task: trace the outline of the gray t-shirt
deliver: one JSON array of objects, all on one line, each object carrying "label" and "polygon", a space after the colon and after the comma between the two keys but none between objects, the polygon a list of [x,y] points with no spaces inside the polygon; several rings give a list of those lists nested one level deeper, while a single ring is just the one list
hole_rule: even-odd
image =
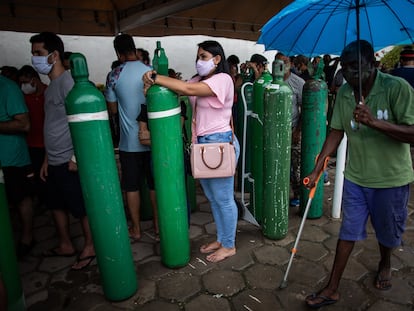
[{"label": "gray t-shirt", "polygon": [[300,119],[300,112],[302,104],[302,95],[303,87],[305,83],[305,80],[293,73],[291,73],[287,79],[284,82],[288,84],[292,90],[293,91],[292,102],[292,128],[297,127]]},{"label": "gray t-shirt", "polygon": [[73,88],[74,82],[69,72],[66,71],[56,79],[52,80],[45,92],[45,102],[44,107],[45,111],[44,132],[44,136],[45,146],[48,158],[48,164],[53,165],[60,165],[68,162],[74,153],[65,107],[65,99],[69,91]]}]

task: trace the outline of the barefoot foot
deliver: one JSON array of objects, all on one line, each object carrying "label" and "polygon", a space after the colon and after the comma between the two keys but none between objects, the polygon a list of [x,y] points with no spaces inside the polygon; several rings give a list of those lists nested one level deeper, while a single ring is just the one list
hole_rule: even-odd
[{"label": "barefoot foot", "polygon": [[204,254],[212,253],[213,252],[217,250],[221,247],[221,243],[217,241],[216,241],[209,243],[205,244],[200,247],[200,252]]},{"label": "barefoot foot", "polygon": [[215,262],[213,263],[219,262],[223,260],[236,254],[236,248],[230,248],[220,247],[218,250],[211,254],[206,257],[206,260],[210,262]]},{"label": "barefoot foot", "polygon": [[135,229],[131,227],[129,228],[128,229],[129,238],[133,241],[136,241],[140,239],[141,239],[141,234],[140,230],[135,230]]}]

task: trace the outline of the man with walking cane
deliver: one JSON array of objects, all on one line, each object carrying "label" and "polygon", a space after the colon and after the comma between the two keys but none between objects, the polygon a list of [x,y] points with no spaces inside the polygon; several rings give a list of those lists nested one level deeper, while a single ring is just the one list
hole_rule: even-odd
[{"label": "man with walking cane", "polygon": [[[312,188],[323,166],[325,158],[333,154],[339,145],[345,132],[348,138],[348,158],[344,174],[345,178],[342,203],[343,217],[333,265],[328,283],[322,290],[306,297],[305,302],[309,307],[316,308],[337,302],[340,298],[338,289],[340,280],[355,243],[366,238],[366,224],[369,215],[377,238],[380,254],[380,260],[373,285],[379,290],[387,290],[391,288],[391,255],[394,248],[400,245],[405,226],[409,193],[409,184],[414,181],[414,176],[409,144],[414,142],[414,90],[402,79],[378,71],[375,67],[375,58],[372,45],[363,39],[358,44],[356,40],[345,47],[341,56],[341,64],[346,84],[339,89],[333,113],[331,125],[332,129],[324,144],[314,169],[307,177],[309,181],[306,186]],[[362,58],[360,66],[358,59],[358,48]]]}]

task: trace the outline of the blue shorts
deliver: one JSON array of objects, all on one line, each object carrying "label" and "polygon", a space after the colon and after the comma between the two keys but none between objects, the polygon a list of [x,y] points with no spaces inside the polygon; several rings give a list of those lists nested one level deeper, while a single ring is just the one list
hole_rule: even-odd
[{"label": "blue shorts", "polygon": [[389,248],[393,248],[401,245],[401,237],[404,232],[407,215],[407,207],[409,196],[409,185],[391,188],[369,188],[360,186],[346,179],[345,178],[344,185],[342,208],[343,216],[342,223],[339,235],[339,239],[349,241],[356,241],[365,239],[367,236],[366,229],[366,225],[369,215],[373,227],[375,231],[378,242],[384,246]]}]

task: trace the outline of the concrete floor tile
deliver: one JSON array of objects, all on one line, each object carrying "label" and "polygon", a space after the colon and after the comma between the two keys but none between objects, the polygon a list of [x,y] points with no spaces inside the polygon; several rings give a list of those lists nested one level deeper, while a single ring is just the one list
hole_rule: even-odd
[{"label": "concrete floor tile", "polygon": [[248,283],[249,287],[255,289],[264,289],[273,290],[277,288],[280,284],[283,278],[283,274],[281,269],[268,265],[260,264],[256,264],[248,269],[244,274]]},{"label": "concrete floor tile", "polygon": [[286,248],[275,246],[265,245],[261,247],[254,250],[253,252],[258,262],[264,264],[277,265],[281,266],[289,262],[290,254],[286,249]]},{"label": "concrete floor tile", "polygon": [[137,243],[133,243],[131,244],[131,248],[133,259],[136,263],[137,262],[147,257],[155,255],[154,245],[150,243],[146,243],[138,242]]},{"label": "concrete floor tile", "polygon": [[202,276],[202,283],[205,289],[211,294],[215,294],[222,295],[226,297],[232,296],[244,289],[246,285],[242,276],[240,273],[234,271],[224,270],[212,270],[209,274]]},{"label": "concrete floor tile", "polygon": [[260,289],[247,289],[232,299],[232,304],[235,310],[243,310],[266,311],[270,311],[269,306],[273,306],[271,310],[281,310],[281,304],[276,296],[272,291]]},{"label": "concrete floor tile", "polygon": [[22,277],[22,285],[24,293],[28,295],[32,294],[45,289],[48,285],[50,280],[50,276],[48,273],[38,272],[32,272],[27,274]]},{"label": "concrete floor tile", "polygon": [[185,304],[185,310],[188,311],[214,310],[215,311],[230,311],[232,310],[229,302],[225,297],[221,297],[220,295],[211,295],[201,294],[201,295],[195,298],[188,303]]},{"label": "concrete floor tile", "polygon": [[162,279],[158,281],[158,288],[160,297],[166,299],[176,301],[183,302],[191,297],[196,295],[201,289],[200,279],[197,277],[191,275],[191,274],[179,272],[180,273],[173,273]]}]

